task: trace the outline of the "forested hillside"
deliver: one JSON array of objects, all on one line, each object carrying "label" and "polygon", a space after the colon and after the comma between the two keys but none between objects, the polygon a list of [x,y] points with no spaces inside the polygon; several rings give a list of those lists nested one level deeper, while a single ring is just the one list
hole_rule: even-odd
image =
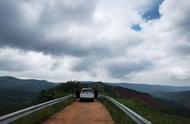
[{"label": "forested hillside", "polygon": [[54,87],[58,84],[53,83],[43,80],[32,80],[34,79],[25,80],[7,76],[5,77],[0,77],[0,115],[3,115],[7,113],[12,112],[16,110],[20,109],[33,104],[33,103],[38,97],[39,93],[43,90],[48,89],[52,87]]}]

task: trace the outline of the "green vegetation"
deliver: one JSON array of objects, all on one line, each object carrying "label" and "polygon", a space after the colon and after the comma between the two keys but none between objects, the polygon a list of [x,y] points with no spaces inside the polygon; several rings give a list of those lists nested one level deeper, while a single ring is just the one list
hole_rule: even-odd
[{"label": "green vegetation", "polygon": [[54,105],[50,106],[38,111],[33,113],[29,115],[19,119],[11,123],[12,124],[40,124],[50,116],[57,112],[61,110],[65,107],[72,103],[74,100],[75,99],[71,99],[64,101],[60,103],[58,103]]},{"label": "green vegetation", "polygon": [[69,81],[65,83],[60,83],[58,86],[45,90],[42,91],[39,96],[37,101],[39,102],[43,102],[51,100],[57,98],[65,96],[70,94],[74,92],[74,90],[78,88],[79,86],[79,82],[73,81]]},{"label": "green vegetation", "polygon": [[[70,104],[75,100],[73,99],[69,99],[71,100],[67,100],[60,103],[58,103],[54,105],[50,106],[38,111],[26,116],[11,123],[12,124],[39,124],[49,117],[50,116],[64,108],[66,106]],[[69,81],[66,83],[61,83],[55,87],[45,90],[41,91],[38,97],[39,98],[32,102],[35,104],[36,104],[44,102],[61,97],[71,94],[78,85],[78,82],[74,81]]]},{"label": "green vegetation", "polygon": [[0,77],[0,116],[16,111],[32,105],[38,103],[36,100],[41,91],[44,90],[57,86],[57,84],[42,80],[25,80],[12,77],[4,76],[6,77]]},{"label": "green vegetation", "polygon": [[[154,124],[190,124],[190,117],[188,111],[188,109],[185,110],[184,108],[178,105],[171,102],[160,99],[154,98],[150,99],[150,100],[155,102],[157,103],[158,101],[158,106],[156,107],[151,105],[153,104],[149,103],[146,103],[146,101],[143,101],[142,93],[140,92],[131,90],[126,88],[126,89],[121,88],[104,84],[102,83],[98,83],[97,85],[100,89],[100,93],[111,97],[128,107]],[[100,100],[107,108],[115,121],[116,122],[119,124],[125,124],[127,121],[127,124],[134,123],[127,118],[129,117],[124,117],[121,112],[118,111],[118,108],[115,108],[111,103]],[[135,95],[129,98],[123,98],[126,96],[132,95],[130,94],[134,94]],[[145,94],[143,95],[147,96],[149,98],[151,98]],[[122,120],[124,118],[127,120]]]},{"label": "green vegetation", "polygon": [[190,124],[190,118],[186,117],[183,117],[175,115],[164,113],[158,109],[154,108],[148,106],[144,103],[143,102],[132,99],[129,100],[121,98],[114,98],[118,101],[122,103],[131,109],[147,119],[148,120],[149,120],[154,124]]},{"label": "green vegetation", "polygon": [[99,101],[103,103],[110,113],[112,117],[116,124],[126,124],[124,123],[131,124],[136,124],[133,120],[122,111],[116,106],[112,103],[104,99],[100,98]]},{"label": "green vegetation", "polygon": [[30,106],[44,102],[57,98],[65,96],[71,94],[74,90],[75,86],[76,88],[78,84],[78,82],[74,81],[68,81],[67,83],[63,83],[57,84],[49,82],[42,80],[24,80],[6,76],[7,77],[0,77],[0,116],[25,108]]},{"label": "green vegetation", "polygon": [[164,99],[175,102],[175,103],[190,109],[190,98],[189,100],[190,96],[190,91],[173,92],[169,92],[157,91],[159,92],[154,92],[153,96],[154,95],[159,98]]},{"label": "green vegetation", "polygon": [[[73,100],[74,99],[67,101],[59,103],[56,104],[43,109],[38,111],[34,113],[17,120],[12,124],[24,124],[30,122],[29,124],[36,124],[40,123],[48,117],[64,108],[66,106],[70,104]],[[75,87],[76,86],[78,85],[77,82],[73,81],[69,81],[66,83],[61,83],[55,87],[45,90],[44,90],[41,92],[40,93],[37,100],[33,102],[36,104],[48,101],[61,97],[68,95],[72,93]]]}]

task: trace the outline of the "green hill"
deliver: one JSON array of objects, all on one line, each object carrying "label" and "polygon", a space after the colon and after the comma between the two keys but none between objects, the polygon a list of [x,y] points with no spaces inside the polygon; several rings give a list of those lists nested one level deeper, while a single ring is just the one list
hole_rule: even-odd
[{"label": "green hill", "polygon": [[190,109],[190,91],[173,92],[167,92],[157,91],[159,92],[154,92],[153,95],[160,98],[175,102],[176,103],[184,106]]},{"label": "green hill", "polygon": [[48,89],[57,85],[57,84],[52,83],[44,80],[35,80],[31,79],[25,80],[16,78],[14,77],[6,76],[4,77],[0,77],[0,115],[2,115],[12,112],[30,105],[34,103],[31,103],[38,97],[39,93],[43,90]]}]

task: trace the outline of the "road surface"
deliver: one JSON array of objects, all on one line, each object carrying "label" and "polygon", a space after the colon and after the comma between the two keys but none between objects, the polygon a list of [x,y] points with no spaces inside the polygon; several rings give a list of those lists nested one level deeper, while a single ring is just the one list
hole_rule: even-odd
[{"label": "road surface", "polygon": [[68,106],[66,108],[52,116],[47,119],[43,124],[114,124],[114,122],[111,117],[109,113],[105,107],[98,101],[92,102],[81,102],[77,101]]}]

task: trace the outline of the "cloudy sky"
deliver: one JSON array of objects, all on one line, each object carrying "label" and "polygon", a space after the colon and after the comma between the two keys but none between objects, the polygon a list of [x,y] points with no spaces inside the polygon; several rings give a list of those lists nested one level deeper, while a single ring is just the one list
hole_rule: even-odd
[{"label": "cloudy sky", "polygon": [[30,78],[45,79],[51,81],[82,80],[100,80],[110,82],[127,82],[170,85],[190,85],[190,7],[190,1],[184,0],[107,0],[0,0],[0,77],[5,75],[14,76],[21,78]]}]

